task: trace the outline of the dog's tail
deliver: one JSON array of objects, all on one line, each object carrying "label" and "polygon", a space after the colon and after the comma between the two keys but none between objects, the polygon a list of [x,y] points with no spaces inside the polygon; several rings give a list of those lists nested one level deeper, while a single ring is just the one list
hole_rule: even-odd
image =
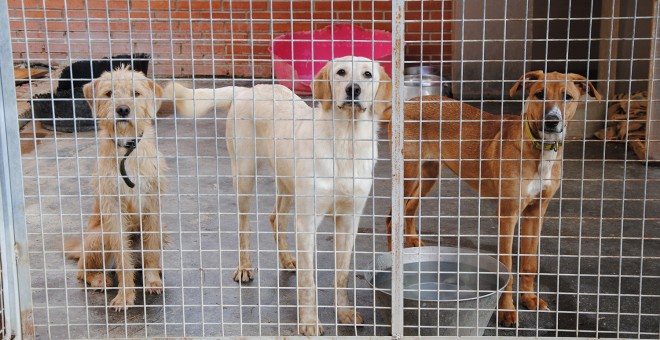
[{"label": "dog's tail", "polygon": [[64,249],[66,253],[66,257],[70,259],[76,260],[80,259],[80,258],[82,254],[82,243],[79,239],[71,238],[67,238],[64,245]]},{"label": "dog's tail", "polygon": [[208,113],[212,108],[217,107],[225,109],[229,109],[233,100],[236,88],[231,86],[214,89],[205,88],[199,89],[191,89],[175,82],[167,84],[164,90],[164,98],[173,98],[176,108],[178,114],[191,117]]}]

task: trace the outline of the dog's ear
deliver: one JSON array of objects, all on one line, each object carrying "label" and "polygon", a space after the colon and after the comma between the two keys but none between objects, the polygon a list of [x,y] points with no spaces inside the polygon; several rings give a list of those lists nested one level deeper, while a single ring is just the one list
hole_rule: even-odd
[{"label": "dog's ear", "polygon": [[331,79],[331,75],[332,63],[330,62],[324,66],[319,73],[315,76],[313,84],[313,93],[314,99],[320,102],[321,106],[324,111],[330,111],[332,108],[332,96]]},{"label": "dog's ear", "polygon": [[151,80],[147,79],[147,82],[152,90],[153,90],[155,102],[154,115],[158,112],[161,106],[162,102],[161,98],[163,97],[163,90],[161,86]]},{"label": "dog's ear", "polygon": [[86,99],[90,107],[90,108],[94,109],[94,102],[93,98],[94,94],[98,92],[96,88],[95,87],[99,82],[99,80],[92,80],[92,81],[88,83],[83,86],[83,92]]},{"label": "dog's ear", "polygon": [[377,91],[374,97],[374,103],[373,108],[374,114],[378,119],[387,120],[391,120],[391,113],[392,87],[392,83],[391,79],[382,66],[379,66],[380,75],[380,79]]},{"label": "dog's ear", "polygon": [[596,98],[598,100],[602,99],[601,95],[596,89],[594,85],[583,76],[578,74],[570,73],[567,78],[572,81],[576,85],[583,95],[588,93],[592,97]]},{"label": "dog's ear", "polygon": [[527,89],[532,85],[532,81],[542,79],[545,73],[541,70],[535,70],[537,71],[532,71],[528,72],[519,78],[519,79],[513,86],[510,90],[510,96],[513,97],[517,91],[524,79],[525,81],[525,88]]}]

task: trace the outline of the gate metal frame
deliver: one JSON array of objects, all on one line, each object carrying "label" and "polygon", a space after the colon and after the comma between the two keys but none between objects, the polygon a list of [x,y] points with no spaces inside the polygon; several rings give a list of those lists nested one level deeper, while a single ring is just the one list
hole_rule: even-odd
[{"label": "gate metal frame", "polygon": [[[32,310],[32,297],[27,240],[23,178],[16,99],[14,80],[8,5],[7,1],[0,1],[0,44],[5,47],[0,48],[0,163],[0,218],[2,225],[0,236],[1,285],[0,289],[3,305],[4,329],[0,329],[0,335],[4,335],[29,338],[34,336],[34,324]],[[392,0],[393,57],[392,136],[392,221],[394,230],[403,230],[403,157],[402,153],[403,141],[403,121],[404,89],[403,78],[405,33],[404,0]],[[398,339],[403,337],[403,260],[403,233],[392,233],[393,249],[392,318],[392,338]],[[651,90],[660,79],[660,73],[651,68]],[[660,9],[660,2],[656,1],[654,18],[658,21]],[[656,47],[660,44],[660,36],[656,35],[651,38]],[[656,59],[655,47],[651,53],[653,63]],[[650,91],[653,106],[653,91]],[[390,338],[373,336],[371,338]]]},{"label": "gate metal frame", "polygon": [[0,258],[2,262],[2,288],[4,308],[5,335],[29,338],[34,335],[31,287],[27,241],[27,230],[25,220],[21,155],[19,137],[19,130],[13,68],[13,62],[7,1],[0,1],[0,44],[5,47],[0,48],[0,163],[0,207],[0,218],[2,222],[2,232],[0,232]]}]

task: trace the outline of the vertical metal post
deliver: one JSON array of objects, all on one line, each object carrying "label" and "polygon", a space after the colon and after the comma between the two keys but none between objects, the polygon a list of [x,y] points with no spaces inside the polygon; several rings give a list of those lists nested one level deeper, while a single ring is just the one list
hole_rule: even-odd
[{"label": "vertical metal post", "polygon": [[29,261],[27,245],[27,232],[25,221],[21,159],[15,86],[13,69],[8,6],[7,1],[0,1],[0,46],[4,46],[0,51],[0,203],[0,222],[2,226],[0,237],[2,252],[3,288],[6,318],[8,331],[20,337],[29,338],[34,335],[34,328],[30,282]]},{"label": "vertical metal post", "polygon": [[392,325],[392,337],[397,338],[403,337],[403,264],[402,260],[403,242],[403,160],[402,152],[403,146],[403,114],[404,96],[403,77],[404,65],[405,23],[404,0],[395,0],[392,5],[393,31],[393,64],[392,71],[393,91],[392,95],[393,101],[391,122],[392,126],[392,229],[392,259],[392,301],[391,305]]},{"label": "vertical metal post", "polygon": [[649,91],[648,89],[649,98],[647,119],[647,135],[646,139],[647,147],[646,160],[660,160],[660,109],[658,106],[657,101],[660,96],[660,60],[657,58],[660,53],[660,1],[656,0],[654,4],[654,11],[653,15],[651,49],[649,76]]}]

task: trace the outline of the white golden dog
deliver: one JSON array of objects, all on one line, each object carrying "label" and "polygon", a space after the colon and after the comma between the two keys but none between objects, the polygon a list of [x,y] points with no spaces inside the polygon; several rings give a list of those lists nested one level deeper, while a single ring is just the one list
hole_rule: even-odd
[{"label": "white golden dog", "polygon": [[346,288],[354,239],[362,210],[372,187],[374,166],[378,155],[377,137],[381,115],[391,104],[391,80],[377,62],[362,57],[343,57],[331,61],[316,75],[313,85],[314,99],[320,102],[319,108],[311,108],[299,97],[282,85],[257,85],[253,88],[231,87],[192,90],[176,83],[168,85],[165,90],[166,96],[174,96],[178,112],[185,115],[204,114],[216,106],[229,110],[226,128],[227,145],[231,156],[234,185],[238,198],[240,237],[240,260],[233,280],[245,282],[253,279],[253,268],[248,251],[251,237],[249,217],[250,203],[254,193],[257,158],[269,159],[277,181],[277,200],[271,219],[281,264],[284,268],[296,269],[296,260],[288,251],[286,236],[287,214],[294,203],[297,248],[298,254],[299,330],[302,335],[322,335],[323,329],[318,320],[314,268],[315,232],[325,214],[334,216],[336,227],[336,273],[335,282],[338,319],[343,323],[362,323],[362,316],[350,306]]}]

